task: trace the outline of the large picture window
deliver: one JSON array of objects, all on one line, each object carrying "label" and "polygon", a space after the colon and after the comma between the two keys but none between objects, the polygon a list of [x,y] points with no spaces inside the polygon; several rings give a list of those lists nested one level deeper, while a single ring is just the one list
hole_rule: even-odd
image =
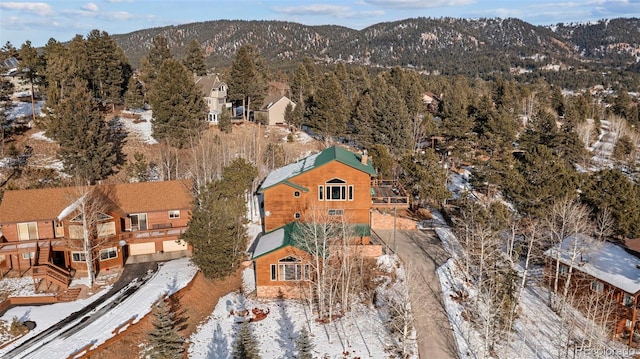
[{"label": "large picture window", "polygon": [[142,230],[146,230],[148,229],[147,224],[147,217],[146,213],[143,213],[139,214],[132,214],[130,215],[131,225],[131,230],[134,231]]},{"label": "large picture window", "polygon": [[309,265],[302,264],[300,260],[291,256],[289,256],[280,260],[279,260],[277,265],[271,265],[271,280],[286,281],[292,281],[309,280],[310,276],[310,272]]},{"label": "large picture window", "polygon": [[[327,181],[325,187],[325,196],[324,196],[327,201],[338,201],[353,200],[353,186],[347,186],[345,181],[335,178],[334,179]],[[322,198],[319,199],[322,200]]]}]

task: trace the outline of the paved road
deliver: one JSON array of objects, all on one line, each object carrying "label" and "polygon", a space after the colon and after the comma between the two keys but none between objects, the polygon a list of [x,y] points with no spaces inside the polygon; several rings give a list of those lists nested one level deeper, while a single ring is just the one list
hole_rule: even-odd
[{"label": "paved road", "polygon": [[[125,265],[123,273],[110,290],[95,301],[56,324],[26,341],[4,355],[3,358],[10,358],[21,357],[28,354],[32,349],[34,350],[45,345],[59,336],[67,337],[85,327],[105,313],[116,306],[140,288],[150,276],[150,273],[157,271],[158,267],[157,261],[156,262],[144,263]],[[107,301],[109,305],[102,305]]]},{"label": "paved road", "polygon": [[435,232],[431,231],[409,230],[397,230],[394,241],[393,230],[376,230],[377,234],[384,240],[391,249],[395,248],[407,271],[410,292],[410,296],[414,317],[414,323],[418,336],[418,346],[420,358],[429,359],[458,359],[456,342],[445,310],[439,281],[435,270],[449,258]]}]

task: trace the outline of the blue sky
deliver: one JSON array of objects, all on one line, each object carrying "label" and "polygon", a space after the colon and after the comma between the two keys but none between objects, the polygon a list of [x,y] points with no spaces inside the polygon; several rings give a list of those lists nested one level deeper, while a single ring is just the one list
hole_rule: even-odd
[{"label": "blue sky", "polygon": [[141,0],[101,0],[85,1],[67,0],[45,1],[0,1],[0,47],[9,41],[17,48],[28,39],[35,46],[42,46],[52,37],[59,41],[67,41],[77,34],[85,36],[93,29],[103,30],[111,34],[120,34],[153,27],[221,19],[272,20],[292,21],[309,25],[332,24],[361,29],[376,23],[399,20],[412,17],[456,17],[469,18],[492,17],[515,17],[536,25],[549,25],[561,22],[584,22],[621,17],[640,17],[640,0],[412,0],[256,0],[193,0],[175,1]]}]

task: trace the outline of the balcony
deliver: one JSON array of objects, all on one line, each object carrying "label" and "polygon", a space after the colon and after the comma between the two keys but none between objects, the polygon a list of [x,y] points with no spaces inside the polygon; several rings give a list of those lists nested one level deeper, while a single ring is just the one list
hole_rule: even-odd
[{"label": "balcony", "polygon": [[388,180],[373,180],[371,183],[371,188],[372,206],[375,208],[409,208],[409,197],[398,181]]}]

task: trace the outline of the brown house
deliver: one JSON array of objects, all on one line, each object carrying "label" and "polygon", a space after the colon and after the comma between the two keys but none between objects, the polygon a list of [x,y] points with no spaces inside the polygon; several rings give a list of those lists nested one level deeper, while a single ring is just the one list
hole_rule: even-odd
[{"label": "brown house", "polygon": [[189,183],[184,181],[167,181],[104,185],[86,188],[76,187],[6,191],[0,205],[0,224],[2,232],[0,239],[0,266],[4,270],[16,270],[22,275],[30,270],[35,280],[39,278],[65,289],[75,271],[86,271],[85,254],[82,247],[83,227],[83,210],[90,201],[86,196],[99,194],[102,205],[96,210],[95,243],[99,244],[92,253],[95,260],[94,266],[97,271],[123,266],[126,260],[135,261],[170,258],[187,255],[190,249],[178,237],[185,231],[190,215],[192,200]]},{"label": "brown house", "polygon": [[349,224],[352,236],[349,240],[352,245],[361,245],[359,252],[365,255],[374,256],[381,254],[381,247],[370,246],[370,212],[373,207],[408,207],[408,199],[400,189],[389,183],[374,180],[376,173],[371,161],[366,154],[356,154],[340,147],[334,146],[296,162],[275,170],[266,177],[258,191],[262,196],[261,203],[262,209],[261,213],[264,234],[258,240],[253,255],[256,278],[257,295],[271,297],[279,295],[296,297],[298,293],[294,290],[303,281],[314,280],[308,271],[308,264],[312,257],[296,238],[299,222],[315,222],[319,217],[329,221],[333,220]]},{"label": "brown house", "polygon": [[[613,337],[622,337],[631,346],[637,346],[640,341],[640,326],[638,320],[640,289],[640,259],[637,253],[630,251],[610,242],[603,242],[596,246],[591,245],[582,252],[577,255],[575,248],[582,246],[579,242],[584,235],[568,237],[558,246],[546,251],[546,276],[551,280],[555,279],[557,258],[559,258],[559,281],[562,288],[571,270],[571,280],[570,285],[571,291],[579,300],[579,309],[587,310],[586,306],[591,306],[592,317],[594,307],[604,311],[597,317],[607,318]],[[577,247],[573,245],[577,239]]]}]

